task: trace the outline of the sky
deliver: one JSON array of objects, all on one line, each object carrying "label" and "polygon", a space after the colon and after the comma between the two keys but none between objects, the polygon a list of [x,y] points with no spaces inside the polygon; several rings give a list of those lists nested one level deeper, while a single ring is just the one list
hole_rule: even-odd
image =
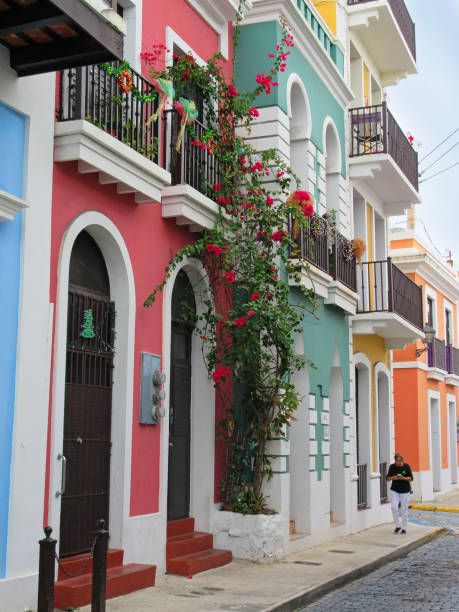
[{"label": "sky", "polygon": [[[418,75],[409,76],[396,86],[387,89],[388,104],[395,118],[404,132],[410,132],[420,144],[419,153],[420,160],[453,131],[459,127],[459,0],[404,0],[416,25]],[[456,267],[459,267],[459,165],[454,168],[420,185],[422,203],[416,207],[417,217],[421,218],[433,242],[442,255],[451,249]],[[421,180],[459,161],[459,131],[441,147],[420,164],[420,170],[425,172]],[[429,170],[425,169],[456,142],[456,147]]]}]

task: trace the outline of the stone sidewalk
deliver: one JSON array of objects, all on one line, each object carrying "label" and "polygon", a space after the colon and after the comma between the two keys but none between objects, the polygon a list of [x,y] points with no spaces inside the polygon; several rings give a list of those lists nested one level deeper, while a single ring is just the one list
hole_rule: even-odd
[{"label": "stone sidewalk", "polygon": [[[334,540],[302,552],[291,555],[281,562],[267,565],[260,565],[244,561],[233,561],[230,565],[198,574],[191,579],[170,575],[157,577],[156,587],[107,601],[107,612],[194,612],[221,611],[268,612],[294,610],[331,590],[368,573],[420,546],[445,531],[431,526],[409,524],[407,535],[394,535],[392,523],[369,529],[359,533]],[[88,612],[90,607],[81,609]]]}]

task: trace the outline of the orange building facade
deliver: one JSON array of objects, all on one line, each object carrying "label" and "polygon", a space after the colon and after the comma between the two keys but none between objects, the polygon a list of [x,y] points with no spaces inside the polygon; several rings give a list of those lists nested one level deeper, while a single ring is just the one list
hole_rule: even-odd
[{"label": "orange building facade", "polygon": [[395,264],[423,288],[423,311],[426,327],[435,330],[435,336],[431,342],[410,344],[403,349],[394,351],[393,360],[394,416],[395,442],[396,450],[402,453],[412,468],[414,475],[414,500],[430,500],[441,494],[458,488],[458,423],[459,359],[459,333],[458,323],[459,281],[451,262],[445,263],[419,231],[411,213],[406,228],[390,230],[390,253]]}]

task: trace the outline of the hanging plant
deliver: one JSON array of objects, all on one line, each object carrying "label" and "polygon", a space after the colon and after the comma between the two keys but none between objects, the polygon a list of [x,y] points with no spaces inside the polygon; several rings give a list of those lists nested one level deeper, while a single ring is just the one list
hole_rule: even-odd
[{"label": "hanging plant", "polygon": [[[306,218],[310,218],[314,213],[314,199],[307,191],[297,190],[291,194],[287,200],[287,205],[294,207],[298,211]],[[293,227],[293,239],[298,240],[300,226],[298,220],[294,218]]]},{"label": "hanging plant", "polygon": [[363,256],[366,251],[366,245],[365,240],[360,237],[357,237],[352,240],[352,245],[353,255],[355,258],[358,264],[361,265]]},{"label": "hanging plant", "polygon": [[354,253],[353,242],[350,240],[343,238],[342,241],[342,251],[343,257],[347,262],[351,262],[354,258]]}]

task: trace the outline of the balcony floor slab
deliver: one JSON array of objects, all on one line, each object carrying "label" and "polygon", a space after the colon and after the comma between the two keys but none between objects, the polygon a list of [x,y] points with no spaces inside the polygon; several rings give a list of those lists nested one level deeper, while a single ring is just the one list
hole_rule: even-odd
[{"label": "balcony floor slab", "polygon": [[191,231],[201,231],[204,229],[210,229],[214,227],[216,218],[220,211],[219,205],[209,198],[187,184],[179,184],[166,187],[163,191],[161,200],[162,204],[162,217],[171,219],[175,218],[177,225],[188,225]]},{"label": "balcony floor slab", "polygon": [[427,370],[427,378],[431,380],[440,381],[444,381],[447,375],[446,371],[436,367],[428,367]]},{"label": "balcony floor slab", "polygon": [[55,126],[55,162],[77,161],[80,173],[99,173],[100,184],[117,184],[119,193],[134,193],[137,203],[141,204],[161,201],[162,189],[172,181],[170,173],[128,146],[96,126],[84,120],[72,120],[74,121],[57,122]]},{"label": "balcony floor slab", "polygon": [[447,374],[445,378],[445,383],[448,385],[456,387],[459,387],[459,376],[452,374]]},{"label": "balcony floor slab", "polygon": [[350,178],[361,181],[377,195],[385,204],[385,216],[395,216],[404,214],[405,210],[415,204],[421,203],[420,197],[418,192],[389,154],[385,153],[375,153],[373,154],[361,155],[350,158]]},{"label": "balcony floor slab", "polygon": [[384,338],[387,349],[400,349],[414,342],[418,339],[424,339],[424,332],[397,314],[392,312],[372,312],[368,313],[359,313],[352,317],[352,330],[353,334],[364,335],[377,335]]}]

